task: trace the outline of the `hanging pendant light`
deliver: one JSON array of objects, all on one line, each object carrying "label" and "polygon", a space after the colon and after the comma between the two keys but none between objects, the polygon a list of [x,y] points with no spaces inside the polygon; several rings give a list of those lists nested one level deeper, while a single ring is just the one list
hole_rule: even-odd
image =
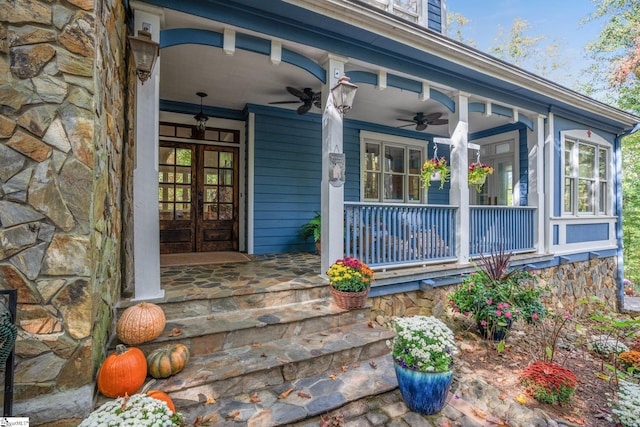
[{"label": "hanging pendant light", "polygon": [[206,129],[206,121],[208,120],[208,116],[203,113],[203,98],[208,96],[206,93],[202,92],[198,92],[196,93],[201,99],[201,108],[199,113],[194,116],[194,117],[197,122],[197,127],[199,131],[204,132]]}]

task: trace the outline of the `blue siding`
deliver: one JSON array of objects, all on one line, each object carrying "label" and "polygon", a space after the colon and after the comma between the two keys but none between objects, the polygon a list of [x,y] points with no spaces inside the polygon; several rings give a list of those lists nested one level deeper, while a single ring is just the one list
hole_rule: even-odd
[{"label": "blue siding", "polygon": [[559,243],[559,225],[553,225],[553,243],[554,245],[558,245]]},{"label": "blue siding", "polygon": [[[298,230],[322,208],[320,199],[322,142],[321,115],[310,113],[300,116],[289,110],[249,105],[248,110],[255,113],[254,182],[254,250],[255,254],[284,252],[313,251],[315,247],[311,241],[302,241],[297,234]],[[344,188],[346,201],[360,201],[360,131],[365,130],[387,134],[425,140],[428,145],[428,155],[433,156],[432,136],[426,133],[387,127],[356,121],[345,120],[343,150],[346,156],[346,180]],[[436,185],[429,189],[429,204],[449,204],[449,183],[441,191]],[[439,145],[438,154],[449,158],[449,146]]]},{"label": "blue siding", "polygon": [[265,108],[255,114],[254,181],[254,250],[256,254],[285,252],[312,251],[314,247],[313,242],[301,240],[297,234],[300,227],[313,217],[316,211],[320,211],[321,148],[321,121],[319,115],[309,114],[302,116],[274,109],[271,113]]},{"label": "blue siding", "polygon": [[438,32],[442,32],[442,13],[441,0],[428,0],[428,28]]},{"label": "blue siding", "polygon": [[609,239],[609,224],[603,223],[598,224],[588,224],[566,225],[566,244],[607,240]]}]

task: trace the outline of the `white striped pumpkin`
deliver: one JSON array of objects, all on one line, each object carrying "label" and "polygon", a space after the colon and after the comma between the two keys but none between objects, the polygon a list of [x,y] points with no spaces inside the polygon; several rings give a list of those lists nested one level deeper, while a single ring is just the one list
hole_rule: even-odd
[{"label": "white striped pumpkin", "polygon": [[151,341],[158,337],[164,330],[166,323],[164,312],[160,306],[150,303],[142,302],[133,306],[129,307],[123,312],[116,325],[116,332],[119,339],[125,344],[134,345]]}]

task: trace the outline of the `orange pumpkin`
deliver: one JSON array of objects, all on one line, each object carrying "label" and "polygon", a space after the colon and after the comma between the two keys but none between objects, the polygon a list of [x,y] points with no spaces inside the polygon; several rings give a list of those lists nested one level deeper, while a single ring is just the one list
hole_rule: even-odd
[{"label": "orange pumpkin", "polygon": [[119,339],[126,344],[134,345],[151,341],[158,337],[164,329],[166,324],[166,320],[164,312],[160,306],[150,303],[142,302],[133,306],[129,307],[123,312],[116,325],[116,332]]},{"label": "orange pumpkin", "polygon": [[144,382],[147,375],[146,360],[142,351],[137,348],[128,348],[121,344],[116,347],[116,352],[110,354],[104,361],[98,373],[97,380],[98,389],[104,395],[112,398],[124,396],[125,394],[132,395],[141,387]]},{"label": "orange pumpkin", "polygon": [[190,356],[189,349],[183,344],[177,343],[162,347],[152,351],[147,357],[148,368],[149,374],[154,378],[166,378],[179,372],[184,368],[188,361]]},{"label": "orange pumpkin", "polygon": [[174,412],[175,414],[175,406],[172,400],[167,393],[163,392],[159,390],[151,390],[147,392],[147,395],[155,399],[165,402],[173,414]]}]

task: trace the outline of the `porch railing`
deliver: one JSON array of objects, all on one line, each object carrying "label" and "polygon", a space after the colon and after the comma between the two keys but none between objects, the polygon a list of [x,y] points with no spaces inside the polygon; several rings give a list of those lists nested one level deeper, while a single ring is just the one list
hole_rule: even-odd
[{"label": "porch railing", "polygon": [[426,262],[452,260],[457,258],[455,243],[456,229],[456,207],[448,206],[384,204],[374,204],[345,202],[345,255],[358,258],[371,266],[418,265]]},{"label": "porch railing", "polygon": [[535,207],[478,206],[470,206],[470,255],[488,254],[501,249],[507,252],[525,252],[535,250]]}]

